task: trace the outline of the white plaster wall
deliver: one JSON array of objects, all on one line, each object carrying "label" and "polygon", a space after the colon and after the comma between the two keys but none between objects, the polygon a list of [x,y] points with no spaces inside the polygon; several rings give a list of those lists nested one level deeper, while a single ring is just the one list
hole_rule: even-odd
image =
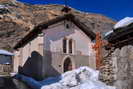
[{"label": "white plaster wall", "polygon": [[21,56],[20,51],[14,51],[15,57],[14,55],[13,66],[13,72],[17,72],[16,73],[18,72],[18,68],[20,64],[19,65],[20,62],[19,61],[21,57],[20,54]]},{"label": "white plaster wall", "polygon": [[43,49],[41,49],[42,47],[40,49],[39,45],[43,45],[43,37],[38,37],[36,38],[30,42],[22,48],[19,49],[19,51],[14,51],[15,56],[14,57],[14,72],[18,72],[18,67],[21,66],[21,67],[24,66],[25,63],[30,56],[31,58],[31,54],[34,50],[35,51],[39,52],[43,57]]},{"label": "white plaster wall", "polygon": [[23,66],[28,58],[29,57],[31,57],[32,52],[35,51],[41,54],[44,54],[42,52],[43,48],[42,51],[40,48],[39,50],[39,45],[43,44],[43,37],[38,37],[36,38],[23,47],[23,54],[22,52],[23,55],[22,60],[23,60],[22,64],[23,62],[22,66]]},{"label": "white plaster wall", "polygon": [[86,34],[73,24],[71,23],[72,24],[70,29],[66,29],[62,21],[61,23],[59,23],[49,27],[47,30],[44,30],[45,35],[44,36],[44,50],[47,50],[53,52],[62,52],[63,48],[62,50],[62,41],[64,37],[68,38],[69,39],[73,39],[74,41],[74,47],[75,45],[74,50],[75,52],[74,53],[75,55],[81,53],[83,54],[81,55],[87,55],[92,56],[90,55],[94,54],[94,52],[92,48],[93,43],[92,43],[90,39]]},{"label": "white plaster wall", "polygon": [[22,61],[21,66],[23,66],[24,65],[26,61],[30,56],[30,51],[29,53],[30,45],[28,43],[22,50],[22,59],[19,60],[22,60],[21,63]]}]

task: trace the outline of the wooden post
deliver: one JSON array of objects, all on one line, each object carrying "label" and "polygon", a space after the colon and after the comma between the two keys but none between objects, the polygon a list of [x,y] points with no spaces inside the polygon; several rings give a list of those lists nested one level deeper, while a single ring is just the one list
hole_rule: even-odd
[{"label": "wooden post", "polygon": [[104,44],[103,40],[102,40],[100,32],[97,32],[96,35],[96,42],[94,46],[93,47],[93,48],[96,52],[96,68],[99,69],[100,68],[102,59],[103,59],[102,54],[102,48]]}]

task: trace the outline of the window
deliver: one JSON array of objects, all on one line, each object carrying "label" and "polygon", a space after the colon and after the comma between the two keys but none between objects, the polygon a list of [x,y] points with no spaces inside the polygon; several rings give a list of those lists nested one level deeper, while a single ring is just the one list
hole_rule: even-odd
[{"label": "window", "polygon": [[63,41],[63,53],[68,53],[72,54],[73,52],[73,39],[69,39],[71,40],[64,38]]},{"label": "window", "polygon": [[67,53],[67,39],[65,37],[63,40],[63,53]]},{"label": "window", "polygon": [[73,40],[71,38],[69,41],[69,53],[74,53],[72,52],[73,50]]}]

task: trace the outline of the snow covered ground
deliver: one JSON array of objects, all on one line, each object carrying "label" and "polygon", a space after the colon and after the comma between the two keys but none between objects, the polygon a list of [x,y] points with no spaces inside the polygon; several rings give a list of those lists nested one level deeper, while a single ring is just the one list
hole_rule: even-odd
[{"label": "snow covered ground", "polygon": [[127,17],[123,19],[118,22],[114,27],[114,29],[116,29],[120,28],[125,27],[133,23],[133,17]]},{"label": "snow covered ground", "polygon": [[35,89],[117,89],[114,87],[108,86],[98,80],[99,71],[94,70],[88,67],[82,67],[77,69],[76,69],[72,71],[67,72],[61,75],[62,76],[53,77],[46,79],[42,81],[35,81],[34,79],[21,75],[17,75],[16,77],[20,79],[26,83],[30,86]]}]

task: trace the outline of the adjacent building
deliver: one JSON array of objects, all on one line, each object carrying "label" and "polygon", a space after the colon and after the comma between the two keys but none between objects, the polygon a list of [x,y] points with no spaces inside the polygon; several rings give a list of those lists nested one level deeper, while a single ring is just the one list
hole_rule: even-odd
[{"label": "adjacent building", "polygon": [[13,59],[12,59],[14,55],[14,54],[5,50],[2,50],[1,48],[0,53],[0,75],[6,75],[13,71]]}]

